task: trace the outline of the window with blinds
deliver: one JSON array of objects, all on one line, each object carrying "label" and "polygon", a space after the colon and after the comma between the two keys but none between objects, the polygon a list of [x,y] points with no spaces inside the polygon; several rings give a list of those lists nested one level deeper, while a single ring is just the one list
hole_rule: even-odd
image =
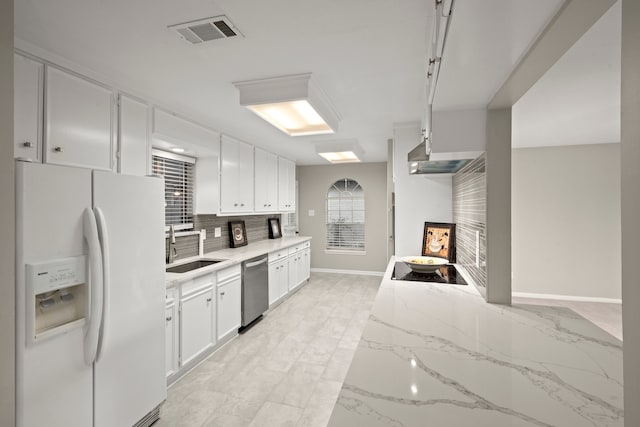
[{"label": "window with blinds", "polygon": [[365,251],[365,206],[364,191],[358,182],[352,179],[346,178],[337,181],[330,187],[327,193],[326,208],[327,250],[338,250],[361,251]]},{"label": "window with blinds", "polygon": [[188,157],[162,151],[158,150],[153,150],[152,157],[152,173],[156,175],[163,175],[165,182],[165,221],[166,225],[174,225],[177,230],[189,229],[193,228],[193,199],[194,173],[195,159]]}]

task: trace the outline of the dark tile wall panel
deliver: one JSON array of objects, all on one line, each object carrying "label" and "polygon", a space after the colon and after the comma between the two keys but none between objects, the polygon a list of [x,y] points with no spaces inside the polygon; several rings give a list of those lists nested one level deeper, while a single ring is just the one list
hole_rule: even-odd
[{"label": "dark tile wall panel", "polygon": [[[191,235],[189,236],[176,237],[176,246],[177,254],[174,259],[177,260],[194,256],[198,255],[199,235]],[[168,245],[169,240],[168,237],[165,241],[165,259],[168,259],[169,243]]]},{"label": "dark tile wall panel", "polygon": [[[231,216],[201,215],[194,216],[194,230],[199,231],[202,229],[206,229],[207,238],[204,242],[204,253],[229,248],[228,221],[244,220],[247,233],[247,239],[249,243],[253,243],[263,240],[268,239],[268,218],[278,218],[282,221],[280,214],[269,214],[271,215]],[[198,255],[199,241],[199,235],[194,235],[190,236],[176,237],[176,248],[178,252],[176,260]],[[221,228],[221,237],[215,238],[214,230],[217,226]],[[168,256],[168,239],[166,239],[165,256]]]},{"label": "dark tile wall panel", "polygon": [[[280,214],[272,214],[270,215],[257,215],[232,217],[211,215],[199,215],[194,217],[194,229],[197,231],[202,229],[206,229],[207,238],[204,242],[204,253],[222,249],[229,248],[229,244],[228,221],[244,220],[247,233],[247,239],[249,243],[253,243],[263,240],[268,239],[268,218],[280,218]],[[214,239],[214,228],[221,227],[221,237]]]},{"label": "dark tile wall panel", "polygon": [[[487,277],[486,272],[486,186],[485,155],[483,154],[453,176],[453,219],[456,225],[457,263],[463,265],[477,285],[486,288]],[[476,262],[476,251],[478,238],[479,236],[479,266]]]}]

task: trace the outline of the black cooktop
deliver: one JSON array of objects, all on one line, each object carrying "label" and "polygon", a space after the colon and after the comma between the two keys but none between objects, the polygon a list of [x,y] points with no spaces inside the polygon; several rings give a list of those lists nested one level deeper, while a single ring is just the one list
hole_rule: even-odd
[{"label": "black cooktop", "polygon": [[405,262],[396,262],[391,276],[391,280],[415,281],[447,284],[460,285],[467,285],[467,283],[462,276],[456,269],[455,266],[448,264],[438,268],[432,273],[421,273],[413,272]]}]

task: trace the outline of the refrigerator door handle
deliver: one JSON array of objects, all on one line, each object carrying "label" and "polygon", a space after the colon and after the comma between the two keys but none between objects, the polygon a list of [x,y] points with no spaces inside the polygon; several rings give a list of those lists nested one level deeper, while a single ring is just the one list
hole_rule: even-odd
[{"label": "refrigerator door handle", "polygon": [[97,351],[100,325],[102,319],[103,297],[103,271],[102,256],[97,227],[96,220],[93,210],[86,208],[83,215],[83,221],[84,237],[88,246],[90,277],[89,281],[90,297],[90,303],[87,328],[85,334],[84,340],[85,354],[85,363],[90,366],[95,360]]},{"label": "refrigerator door handle", "polygon": [[110,273],[110,262],[109,251],[110,247],[109,242],[107,225],[103,211],[99,207],[95,207],[94,209],[102,255],[103,282],[102,312],[97,349],[96,361],[99,361],[104,351],[105,339],[107,331],[107,325],[109,310]]}]

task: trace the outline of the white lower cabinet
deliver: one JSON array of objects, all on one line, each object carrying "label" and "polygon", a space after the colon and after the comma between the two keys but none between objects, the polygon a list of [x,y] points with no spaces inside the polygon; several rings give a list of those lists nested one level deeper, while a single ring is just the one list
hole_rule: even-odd
[{"label": "white lower cabinet", "polygon": [[166,376],[168,377],[176,373],[179,367],[179,342],[178,313],[176,300],[175,297],[175,289],[167,290],[165,318],[165,348]]},{"label": "white lower cabinet", "polygon": [[288,290],[291,291],[296,288],[299,284],[298,279],[298,273],[300,261],[299,252],[295,252],[289,255],[288,262],[288,270],[289,268],[288,275],[289,281],[288,286]]},{"label": "white lower cabinet", "polygon": [[301,265],[301,269],[300,280],[303,282],[311,277],[310,276],[310,249],[308,246],[307,248],[303,250]]},{"label": "white lower cabinet", "polygon": [[288,275],[289,279],[289,291],[290,291],[296,288],[306,281],[310,276],[310,242],[306,241],[289,249],[289,261],[288,263],[289,271]]},{"label": "white lower cabinet", "polygon": [[283,259],[270,263],[269,268],[269,305],[272,305],[283,297],[288,293],[288,285],[289,281],[288,272],[288,258],[283,258]]},{"label": "white lower cabinet", "polygon": [[214,289],[213,282],[209,282],[207,285],[194,287],[192,282],[188,282],[189,289],[185,291],[185,285],[183,285],[181,301],[180,338],[180,352],[181,366],[185,365],[202,353],[211,347],[216,343],[215,328],[215,312]]},{"label": "white lower cabinet", "polygon": [[217,325],[218,341],[231,334],[235,334],[241,325],[241,278],[239,276],[223,283],[218,283],[217,290],[217,298],[218,310]]},{"label": "white lower cabinet", "polygon": [[269,305],[273,304],[285,296],[289,290],[289,283],[288,248],[286,248],[269,254]]}]

